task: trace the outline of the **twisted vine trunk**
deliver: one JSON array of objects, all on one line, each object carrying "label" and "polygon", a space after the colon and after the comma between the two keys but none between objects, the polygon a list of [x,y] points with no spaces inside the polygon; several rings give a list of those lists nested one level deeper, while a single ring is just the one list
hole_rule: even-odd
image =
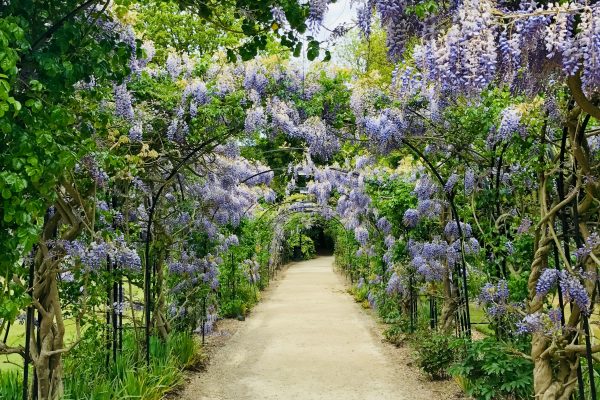
[{"label": "twisted vine trunk", "polygon": [[37,266],[34,287],[34,298],[38,302],[37,307],[39,314],[39,328],[38,333],[32,332],[31,339],[32,358],[36,373],[38,399],[43,400],[58,399],[63,395],[62,373],[62,353],[64,349],[64,338],[65,330],[58,293],[58,289],[54,264],[47,259],[43,259]]},{"label": "twisted vine trunk", "polygon": [[459,301],[456,295],[458,292],[458,288],[455,282],[450,279],[449,270],[444,277],[443,283],[444,301],[442,307],[439,323],[441,330],[445,332],[450,332],[454,329],[456,320],[456,312],[458,311]]},{"label": "twisted vine trunk", "polygon": [[55,205],[57,211],[52,215],[47,215],[34,259],[34,275],[32,291],[33,308],[38,312],[38,327],[30,326],[30,358],[35,369],[35,377],[37,384],[37,399],[42,400],[56,400],[62,397],[63,391],[63,370],[62,355],[69,350],[64,345],[65,328],[59,294],[58,277],[62,260],[65,252],[56,239],[63,241],[72,241],[81,233],[83,225],[78,208],[84,211],[83,214],[92,218],[87,224],[93,226],[93,208],[86,207],[79,194],[70,183],[64,182],[59,188],[57,201]]},{"label": "twisted vine trunk", "polygon": [[166,316],[166,305],[165,292],[163,288],[164,284],[164,257],[162,252],[156,266],[156,279],[155,283],[156,293],[156,299],[153,320],[153,324],[162,339],[166,341],[168,339],[170,331],[170,325]]},{"label": "twisted vine trunk", "polygon": [[[529,298],[527,311],[531,314],[541,310],[544,301],[536,295],[536,286],[541,273],[548,265],[548,258],[553,245],[562,253],[564,268],[573,268],[567,255],[569,245],[568,232],[573,229],[578,247],[589,236],[588,225],[598,209],[591,209],[597,190],[597,184],[592,182],[585,184],[583,200],[579,200],[581,190],[580,186],[584,176],[594,176],[590,166],[588,154],[585,150],[585,124],[580,123],[581,110],[577,106],[571,110],[564,132],[568,141],[568,154],[570,158],[570,171],[576,184],[567,199],[560,199],[549,204],[548,184],[549,180],[544,171],[539,174],[539,184],[540,224],[536,232],[535,254],[531,266],[531,272],[528,283]],[[550,338],[542,332],[533,334],[531,356],[534,363],[534,387],[536,399],[547,400],[568,400],[577,389],[579,358],[586,350],[585,346],[576,344],[578,335],[584,335],[580,328],[582,317],[581,312],[575,304],[571,304],[571,313],[560,338]],[[566,250],[562,250],[554,227],[557,214],[568,212],[572,215],[569,220],[576,222],[569,226],[563,226],[563,239]],[[596,277],[597,269],[596,263],[589,259],[581,266]],[[590,299],[594,297],[595,281],[587,279],[584,285]],[[561,159],[561,174],[565,164]],[[550,165],[548,170],[552,170],[555,165]]]},{"label": "twisted vine trunk", "polygon": [[[62,355],[65,350],[64,345],[65,329],[59,295],[57,277],[61,257],[53,253],[47,242],[56,237],[57,228],[62,219],[61,213],[57,214],[47,219],[34,260],[35,269],[32,294],[33,304],[38,313],[38,327],[31,326],[30,345],[30,355],[35,371],[35,377],[37,381],[37,397],[41,400],[50,400],[59,399],[63,393],[63,384]],[[61,238],[69,240],[76,236],[80,230],[79,224],[75,223]],[[58,204],[62,213],[66,204]]]}]

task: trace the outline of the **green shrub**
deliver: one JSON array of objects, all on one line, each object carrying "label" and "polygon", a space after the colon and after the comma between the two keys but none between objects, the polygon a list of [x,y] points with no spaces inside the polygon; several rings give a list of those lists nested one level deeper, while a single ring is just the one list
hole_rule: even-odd
[{"label": "green shrub", "polygon": [[380,317],[385,323],[392,324],[396,323],[402,320],[402,314],[400,308],[399,300],[394,296],[390,296],[383,290],[378,290],[375,295],[376,301],[378,306],[377,311]]},{"label": "green shrub", "polygon": [[509,345],[491,338],[487,338],[479,341],[466,342],[459,361],[449,368],[449,373],[458,378],[463,384],[463,388],[467,394],[479,400],[504,399],[528,399],[533,397],[533,365],[531,361],[517,354],[515,350],[523,352],[528,350],[526,348],[516,349]]},{"label": "green shrub", "polygon": [[363,302],[367,300],[369,289],[367,285],[363,285],[360,289],[358,286],[353,286],[350,290],[350,292],[353,296],[356,302],[362,303]]},{"label": "green shrub", "polygon": [[[586,399],[591,398],[591,387],[589,369],[586,357],[581,357],[580,362],[581,360],[581,367],[583,376],[584,386],[584,396],[579,395],[579,397],[575,396],[577,398],[581,398]],[[593,372],[596,386],[600,380],[600,364],[593,362]]]},{"label": "green shrub", "polygon": [[98,400],[131,399],[158,400],[178,387],[183,381],[183,369],[198,369],[204,363],[198,343],[190,333],[173,333],[166,342],[153,336],[150,344],[151,362],[148,367],[145,363],[143,355],[133,351],[137,347],[134,335],[127,333],[123,339],[123,350],[115,360],[111,360],[108,369],[105,365],[105,353],[97,348],[103,348],[102,341],[99,337],[86,332],[82,341],[65,359],[65,393],[64,400]]},{"label": "green shrub", "polygon": [[417,344],[417,359],[419,367],[425,372],[430,375],[432,379],[444,379],[448,377],[447,369],[451,366],[455,359],[457,351],[457,339],[451,336],[437,333],[427,333],[423,335],[416,335],[420,338]]},{"label": "green shrub", "polygon": [[180,333],[172,333],[169,338],[169,344],[171,357],[175,357],[178,367],[187,370],[198,370],[202,368],[206,360],[204,355],[201,351],[198,341],[194,339],[194,337],[188,334]]},{"label": "green shrub", "polygon": [[243,316],[246,315],[248,308],[247,303],[240,299],[236,299],[223,302],[219,311],[221,316],[225,318],[235,318],[239,316]]},{"label": "green shrub", "polygon": [[395,323],[393,323],[390,327],[386,329],[383,333],[385,340],[394,345],[398,347],[402,346],[408,338],[409,328],[409,323],[404,319],[400,319]]},{"label": "green shrub", "polygon": [[23,387],[22,384],[23,376],[19,373],[15,371],[10,370],[6,371],[0,371],[0,399],[7,400],[22,400],[22,391]]}]

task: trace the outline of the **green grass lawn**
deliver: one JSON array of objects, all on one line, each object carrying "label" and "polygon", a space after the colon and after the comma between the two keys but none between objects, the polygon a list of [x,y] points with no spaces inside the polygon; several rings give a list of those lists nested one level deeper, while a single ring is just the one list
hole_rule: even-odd
[{"label": "green grass lawn", "polygon": [[472,325],[472,329],[477,331],[487,336],[490,336],[494,334],[494,331],[490,328],[487,320],[486,315],[483,309],[475,304],[470,303],[469,307],[470,317]]},{"label": "green grass lawn", "polygon": [[[20,324],[17,322],[11,326],[7,341],[8,346],[25,346],[25,324]],[[0,372],[11,370],[22,370],[23,362],[23,358],[16,353],[11,355],[0,355]],[[74,319],[65,318],[65,345],[68,346],[76,339],[76,328]],[[133,285],[132,290],[134,301],[139,302],[143,300],[143,290]],[[127,321],[131,322],[131,310],[129,309],[124,312],[123,319],[125,324]],[[126,281],[124,287],[125,294],[128,299],[128,286]],[[142,312],[136,311],[136,319],[141,318]],[[99,312],[98,318],[104,318],[104,312]],[[86,327],[82,327],[82,333],[85,328]]]},{"label": "green grass lawn", "polygon": [[[24,346],[25,342],[25,324],[15,323],[17,324],[12,325],[8,336],[7,344],[10,346],[15,346],[20,345]],[[23,359],[20,355],[16,354],[9,355],[4,355],[0,356],[0,371],[13,370],[17,370],[22,369]]]},{"label": "green grass lawn", "polygon": [[[17,345],[25,346],[25,324],[15,323],[17,324],[12,325],[8,337],[7,344],[11,346],[19,346]],[[0,371],[11,370],[21,370],[23,365],[23,358],[17,354],[13,354],[11,355],[4,355],[0,356]],[[65,342],[67,345],[75,339],[76,336],[75,321],[67,319],[65,322]]]}]

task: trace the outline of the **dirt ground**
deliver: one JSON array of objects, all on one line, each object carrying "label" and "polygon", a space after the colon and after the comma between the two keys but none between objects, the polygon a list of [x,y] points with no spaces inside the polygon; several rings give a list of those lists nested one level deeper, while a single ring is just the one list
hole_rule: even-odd
[{"label": "dirt ground", "polygon": [[393,347],[382,340],[382,326],[347,294],[344,279],[332,270],[333,257],[320,257],[314,260],[292,264],[284,271],[246,321],[221,321],[216,334],[210,338],[207,346],[210,358],[206,371],[191,375],[189,383],[175,398],[190,400],[272,400],[278,399],[318,400],[429,400],[461,398],[459,390],[453,381],[430,382],[412,364],[411,349]]}]

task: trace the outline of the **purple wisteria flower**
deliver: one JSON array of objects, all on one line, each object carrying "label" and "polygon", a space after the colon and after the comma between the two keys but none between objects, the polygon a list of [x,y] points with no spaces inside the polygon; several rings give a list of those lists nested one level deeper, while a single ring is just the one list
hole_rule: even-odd
[{"label": "purple wisteria flower", "polygon": [[450,176],[447,180],[444,186],[444,190],[448,193],[451,193],[454,187],[458,182],[460,178],[458,174],[454,173],[450,175]]},{"label": "purple wisteria flower", "polygon": [[584,315],[589,315],[591,311],[591,300],[584,286],[583,286],[578,278],[570,274],[566,271],[561,271],[561,276],[559,282],[564,297],[566,301],[571,301],[576,304]]},{"label": "purple wisteria flower", "polygon": [[515,250],[513,243],[510,241],[506,241],[505,246],[507,253],[510,255],[514,254]]},{"label": "purple wisteria flower", "polygon": [[392,227],[391,223],[384,217],[381,217],[377,222],[376,224],[377,228],[387,235],[391,232]]},{"label": "purple wisteria flower", "polygon": [[271,204],[275,203],[277,194],[275,191],[269,188],[270,189],[266,189],[263,197],[265,202]]},{"label": "purple wisteria flower", "polygon": [[256,106],[246,111],[245,128],[245,132],[251,133],[259,130],[264,128],[267,124],[267,120],[263,106]]},{"label": "purple wisteria flower", "polygon": [[413,228],[417,226],[419,221],[420,215],[419,211],[414,209],[407,209],[404,214],[403,219],[404,225],[410,228]]},{"label": "purple wisteria flower", "polygon": [[476,183],[476,178],[475,173],[472,169],[468,169],[465,173],[464,182],[464,186],[465,194],[470,195],[473,191],[475,189]]},{"label": "purple wisteria flower", "polygon": [[141,259],[136,251],[132,249],[126,247],[122,247],[117,249],[115,255],[115,259],[122,268],[132,271],[140,272],[142,266]]},{"label": "purple wisteria flower", "polygon": [[125,83],[120,85],[115,85],[113,89],[114,90],[115,112],[116,116],[123,118],[130,121],[134,120],[134,112],[131,95],[128,90]]},{"label": "purple wisteria flower", "polygon": [[360,289],[365,285],[365,281],[363,277],[361,277],[358,282],[357,284],[357,288]]},{"label": "purple wisteria flower", "polygon": [[447,223],[444,230],[446,236],[450,239],[456,239],[460,237],[460,232],[461,230],[464,237],[469,238],[472,236],[472,230],[471,226],[467,223],[460,222],[460,231],[459,230],[459,225],[453,220]]},{"label": "purple wisteria flower", "polygon": [[391,235],[387,235],[384,240],[384,243],[387,248],[390,249],[395,245],[396,241],[396,239]]},{"label": "purple wisteria flower", "polygon": [[600,236],[597,232],[593,232],[585,241],[582,247],[578,248],[575,253],[577,260],[581,262],[593,252],[600,244]]},{"label": "purple wisteria flower", "polygon": [[244,273],[249,283],[254,284],[258,283],[260,280],[260,264],[256,260],[252,259],[248,259],[243,261],[244,269]]},{"label": "purple wisteria flower", "polygon": [[536,286],[536,296],[541,297],[545,296],[559,284],[564,298],[567,302],[571,301],[576,304],[584,315],[588,315],[591,311],[591,300],[585,288],[582,284],[579,278],[571,274],[565,270],[560,271],[548,268],[544,270],[538,279]]},{"label": "purple wisteria flower", "polygon": [[484,285],[478,298],[478,303],[486,308],[484,309],[488,315],[493,318],[497,318],[506,315],[509,309],[509,305],[508,300],[510,296],[507,282],[504,280],[500,280],[496,285],[489,283]]},{"label": "purple wisteria flower", "polygon": [[109,253],[109,249],[108,244],[102,241],[100,242],[95,241],[91,243],[91,244],[84,254],[80,256],[81,262],[85,269],[91,272],[97,272],[100,268],[106,261]]},{"label": "purple wisteria flower", "polygon": [[560,309],[551,309],[546,313],[538,312],[525,316],[522,321],[517,324],[517,334],[527,334],[540,333],[549,336],[562,335],[562,313]]},{"label": "purple wisteria flower", "polygon": [[355,228],[354,232],[355,234],[355,238],[360,245],[365,246],[367,243],[369,238],[369,234],[368,230],[361,226]]},{"label": "purple wisteria flower", "polygon": [[359,170],[373,164],[374,159],[372,157],[368,156],[357,156],[355,162],[356,169]]},{"label": "purple wisteria flower", "polygon": [[496,142],[504,141],[511,137],[515,133],[519,133],[524,138],[527,132],[526,128],[521,122],[522,116],[520,112],[514,107],[509,107],[502,111],[502,118],[498,129],[496,133]]},{"label": "purple wisteria flower", "polygon": [[129,139],[133,142],[137,142],[142,141],[143,137],[143,126],[141,121],[137,120],[132,124],[128,134]]},{"label": "purple wisteria flower", "polygon": [[182,74],[183,70],[182,60],[180,56],[174,53],[170,53],[167,57],[166,64],[166,69],[169,76],[174,80],[178,78]]},{"label": "purple wisteria flower", "polygon": [[269,80],[261,69],[254,65],[250,65],[246,70],[244,81],[244,88],[249,92],[253,90],[262,95],[265,91],[269,82]]},{"label": "purple wisteria flower", "polygon": [[376,309],[377,308],[377,304],[375,296],[373,292],[371,291],[369,291],[367,296],[367,300],[369,304],[372,309]]},{"label": "purple wisteria flower", "polygon": [[329,0],[309,0],[309,10],[308,21],[309,25],[314,32],[318,31],[321,24],[328,9],[329,4]]},{"label": "purple wisteria flower", "polygon": [[363,123],[365,132],[371,141],[376,144],[377,148],[381,153],[386,154],[395,149],[401,147],[404,136],[404,129],[405,123],[403,115],[397,110],[389,109],[385,109],[376,116],[367,117],[363,119]]},{"label": "purple wisteria flower", "polygon": [[372,13],[370,2],[360,7],[357,11],[357,23],[360,29],[361,34],[368,39],[371,33]]},{"label": "purple wisteria flower", "polygon": [[75,279],[73,273],[70,271],[65,271],[60,274],[60,278],[62,282],[70,283],[74,282]]},{"label": "purple wisteria flower", "polygon": [[559,277],[559,271],[556,269],[546,268],[542,273],[538,279],[536,286],[536,296],[542,297],[547,295],[551,290],[555,288],[557,282]]},{"label": "purple wisteria flower", "polygon": [[401,295],[405,293],[405,288],[401,281],[400,277],[399,276],[395,271],[391,276],[386,286],[386,293],[389,295]]},{"label": "purple wisteria flower", "polygon": [[528,218],[526,217],[522,219],[520,224],[518,228],[517,229],[517,234],[523,234],[529,231],[530,228],[532,224],[532,221]]},{"label": "purple wisteria flower", "polygon": [[109,180],[109,176],[103,169],[99,167],[97,162],[93,155],[89,154],[82,158],[81,162],[88,172],[95,183],[99,187],[105,187],[105,186]]}]

